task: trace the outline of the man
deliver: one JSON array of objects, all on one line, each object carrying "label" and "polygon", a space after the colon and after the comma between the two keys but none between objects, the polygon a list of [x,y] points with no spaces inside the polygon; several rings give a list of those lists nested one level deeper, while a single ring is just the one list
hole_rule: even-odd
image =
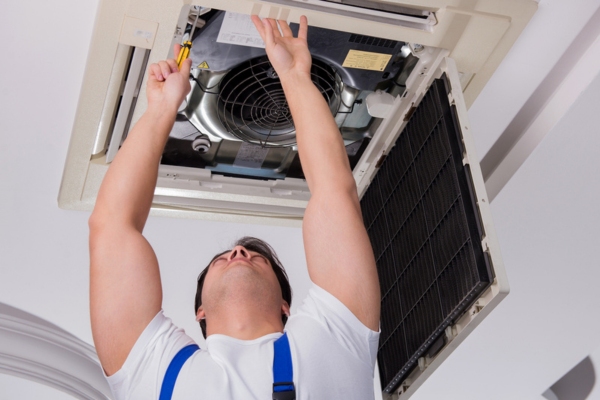
[{"label": "man", "polygon": [[[307,20],[302,16],[298,36],[294,38],[287,22],[251,17],[265,43],[267,54],[281,81],[295,124],[299,152],[311,196],[303,220],[303,235],[309,274],[313,285],[298,313],[290,318],[285,328],[292,360],[296,399],[373,399],[373,372],[378,340],[380,297],[378,279],[372,250],[362,220],[357,192],[341,136],[325,101],[310,79],[311,58],[307,45]],[[190,60],[186,60],[179,71],[173,59],[150,65],[147,90],[148,108],[131,132],[105,176],[90,222],[91,286],[91,315],[94,343],[116,399],[157,399],[168,367],[177,353],[193,341],[163,316],[161,309],[162,293],[157,259],[142,233],[151,205],[160,158],[179,106],[190,89],[189,82]],[[258,242],[246,240],[212,260],[202,279],[196,301],[196,318],[205,326],[208,348],[196,352],[184,364],[176,379],[173,399],[269,399],[273,391],[273,342],[282,336],[290,302],[281,294],[284,287],[275,258]]]}]

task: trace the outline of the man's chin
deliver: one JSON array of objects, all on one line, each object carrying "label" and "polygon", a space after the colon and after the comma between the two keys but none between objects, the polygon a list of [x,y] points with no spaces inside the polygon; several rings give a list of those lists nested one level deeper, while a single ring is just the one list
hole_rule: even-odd
[{"label": "man's chin", "polygon": [[226,272],[225,270],[221,278],[223,283],[230,287],[233,286],[253,286],[258,285],[262,286],[266,284],[265,278],[261,275],[251,266],[242,263],[228,266]]},{"label": "man's chin", "polygon": [[224,278],[230,275],[241,274],[251,274],[258,275],[258,274],[254,267],[246,263],[240,263],[237,263],[227,266],[223,274],[223,278]]},{"label": "man's chin", "polygon": [[238,297],[239,296],[261,296],[269,293],[272,289],[270,282],[255,269],[253,267],[243,264],[237,264],[229,267],[224,273],[221,278],[221,283],[224,290],[230,296]]}]

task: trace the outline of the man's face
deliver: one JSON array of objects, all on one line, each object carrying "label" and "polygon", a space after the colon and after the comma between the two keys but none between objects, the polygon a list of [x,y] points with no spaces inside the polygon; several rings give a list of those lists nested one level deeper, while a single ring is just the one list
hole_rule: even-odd
[{"label": "man's face", "polygon": [[271,265],[267,258],[259,253],[247,250],[244,246],[236,246],[231,250],[216,257],[211,263],[205,278],[202,293],[202,304],[198,313],[198,318],[204,318],[205,313],[215,309],[215,307],[234,306],[240,302],[256,302],[258,306],[281,307],[282,311],[289,315],[289,305],[282,299],[281,288]]}]

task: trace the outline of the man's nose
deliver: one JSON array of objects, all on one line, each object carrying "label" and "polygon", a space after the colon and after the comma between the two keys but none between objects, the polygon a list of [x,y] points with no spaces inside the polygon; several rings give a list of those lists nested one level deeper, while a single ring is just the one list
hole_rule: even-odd
[{"label": "man's nose", "polygon": [[245,258],[249,259],[250,255],[248,251],[245,247],[241,246],[235,246],[232,250],[227,260],[231,260],[237,258]]}]

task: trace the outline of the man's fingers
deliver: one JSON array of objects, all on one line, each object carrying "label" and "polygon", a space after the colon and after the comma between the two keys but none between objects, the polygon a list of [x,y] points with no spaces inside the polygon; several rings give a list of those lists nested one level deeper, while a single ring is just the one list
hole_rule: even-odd
[{"label": "man's fingers", "polygon": [[[191,70],[192,60],[190,57],[183,62],[181,66],[180,73],[185,77],[189,79],[190,72]],[[175,67],[177,68],[177,66],[175,63]]]},{"label": "man's fingers", "polygon": [[180,70],[175,60],[171,59],[161,61],[157,63],[151,64],[149,68],[149,81],[164,82],[170,74],[175,73],[181,73],[187,80],[190,74],[192,63],[192,59],[188,57],[182,64]]},{"label": "man's fingers", "polygon": [[300,18],[300,24],[299,28],[298,37],[302,39],[307,40],[307,34],[308,26],[307,17],[303,15]]},{"label": "man's fingers", "polygon": [[158,63],[162,76],[166,79],[171,73],[171,68],[167,62],[163,60]]},{"label": "man's fingers", "polygon": [[171,73],[175,73],[179,71],[179,68],[176,61],[173,59],[169,59],[165,62],[169,65],[171,72]]},{"label": "man's fingers", "polygon": [[173,58],[176,60],[178,57],[179,53],[181,49],[181,45],[177,43],[173,45]]},{"label": "man's fingers", "polygon": [[158,81],[164,81],[164,77],[163,76],[160,67],[157,65],[159,64],[152,63],[150,67],[150,77],[155,79]]},{"label": "man's fingers", "polygon": [[278,28],[277,23],[274,19],[268,18],[266,19],[271,26],[273,34],[273,37],[281,37],[281,33],[279,30],[279,26]]},{"label": "man's fingers", "polygon": [[293,37],[293,34],[286,20],[279,20],[277,21],[280,29],[283,35],[283,37]]},{"label": "man's fingers", "polygon": [[263,39],[267,47],[270,47],[274,42],[274,34],[272,25],[269,23],[267,19],[262,19],[262,24],[264,29],[265,35]]},{"label": "man's fingers", "polygon": [[252,15],[251,18],[253,23],[260,35],[264,42],[266,36],[265,27],[262,22],[260,18],[256,15]]}]

